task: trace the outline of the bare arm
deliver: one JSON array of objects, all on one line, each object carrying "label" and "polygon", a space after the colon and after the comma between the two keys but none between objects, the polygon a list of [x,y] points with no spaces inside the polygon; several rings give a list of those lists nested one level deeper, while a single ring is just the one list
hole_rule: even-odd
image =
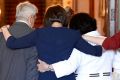
[{"label": "bare arm", "polygon": [[1,29],[3,33],[5,39],[7,42],[7,40],[11,35],[9,31],[8,30],[9,25],[6,25],[1,28]]},{"label": "bare arm", "polygon": [[94,43],[100,45],[102,45],[104,41],[104,40],[107,38],[102,36],[101,38],[101,36],[97,37],[85,35],[81,36],[86,40]]}]

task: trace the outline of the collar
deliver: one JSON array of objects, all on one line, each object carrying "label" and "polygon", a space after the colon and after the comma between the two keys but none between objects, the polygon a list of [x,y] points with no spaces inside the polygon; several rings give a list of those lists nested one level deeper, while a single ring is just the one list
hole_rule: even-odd
[{"label": "collar", "polygon": [[29,26],[31,27],[26,21],[20,20],[15,21],[17,22],[21,22],[25,23]]},{"label": "collar", "polygon": [[[92,31],[85,34],[85,35],[94,36],[101,36],[101,34],[96,30],[94,31]],[[87,42],[90,43],[92,45],[97,45],[91,42]]]},{"label": "collar", "polygon": [[92,31],[85,34],[85,35],[94,36],[101,36],[101,34],[96,30],[94,31]]}]

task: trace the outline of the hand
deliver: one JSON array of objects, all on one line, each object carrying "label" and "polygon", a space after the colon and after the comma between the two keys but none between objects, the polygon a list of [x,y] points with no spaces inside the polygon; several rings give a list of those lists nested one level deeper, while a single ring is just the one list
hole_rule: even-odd
[{"label": "hand", "polygon": [[9,29],[10,25],[4,25],[6,26],[1,27],[1,29],[3,33],[5,39],[7,42],[7,40],[11,35],[9,31],[8,32],[8,27]]},{"label": "hand", "polygon": [[7,28],[7,29],[11,26],[9,25],[5,25],[0,28],[2,29]]},{"label": "hand", "polygon": [[38,60],[39,63],[37,64],[38,70],[38,71],[43,72],[49,71],[49,64],[48,64],[45,62],[39,59]]},{"label": "hand", "polygon": [[11,25],[9,25],[5,25],[1,27],[0,30],[2,33],[4,29],[5,31],[7,28],[7,31],[10,26]]}]

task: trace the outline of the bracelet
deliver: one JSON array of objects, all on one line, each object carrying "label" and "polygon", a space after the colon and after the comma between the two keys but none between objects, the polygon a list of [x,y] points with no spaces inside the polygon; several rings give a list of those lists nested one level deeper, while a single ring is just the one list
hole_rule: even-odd
[{"label": "bracelet", "polygon": [[48,71],[54,71],[54,70],[51,66],[50,64],[48,67]]}]

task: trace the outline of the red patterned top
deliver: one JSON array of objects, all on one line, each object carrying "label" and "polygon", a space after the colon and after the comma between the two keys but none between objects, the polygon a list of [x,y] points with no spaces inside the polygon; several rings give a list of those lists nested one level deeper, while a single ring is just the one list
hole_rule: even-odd
[{"label": "red patterned top", "polygon": [[116,50],[116,49],[120,48],[120,31],[113,36],[105,39],[102,45],[106,50],[112,49]]}]

